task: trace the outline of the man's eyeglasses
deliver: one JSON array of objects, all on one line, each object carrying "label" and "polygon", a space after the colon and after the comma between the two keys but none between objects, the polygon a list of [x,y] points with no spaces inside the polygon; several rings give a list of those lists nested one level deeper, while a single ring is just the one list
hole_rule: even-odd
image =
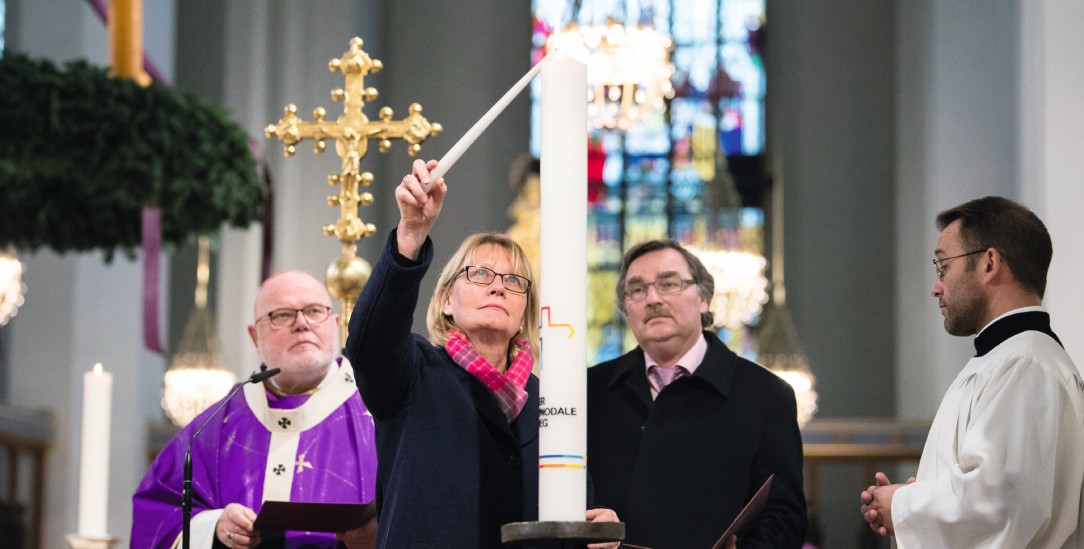
[{"label": "man's eyeglasses", "polygon": [[297,317],[297,313],[302,313],[310,324],[318,324],[323,322],[329,317],[332,310],[331,307],[317,304],[312,304],[300,309],[288,308],[276,309],[257,319],[257,322],[265,318],[269,319],[272,326],[279,327],[289,327],[294,325]]},{"label": "man's eyeglasses", "polygon": [[479,285],[487,286],[493,282],[495,278],[500,277],[503,285],[507,290],[514,293],[523,294],[527,292],[531,286],[531,280],[525,277],[519,275],[506,273],[498,273],[490,269],[479,266],[465,266],[459,272],[465,272],[467,281]]},{"label": "man's eyeglasses", "polygon": [[648,283],[640,282],[628,285],[625,290],[625,296],[628,301],[633,302],[638,302],[646,299],[649,287],[654,286],[658,294],[663,295],[671,295],[679,293],[684,290],[687,286],[696,284],[696,280],[692,279],[681,279],[677,277],[664,277]]},{"label": "man's eyeglasses", "polygon": [[986,249],[982,249],[946,258],[932,260],[935,267],[936,274],[939,280],[943,281],[946,268],[946,262],[958,258],[986,252]]}]

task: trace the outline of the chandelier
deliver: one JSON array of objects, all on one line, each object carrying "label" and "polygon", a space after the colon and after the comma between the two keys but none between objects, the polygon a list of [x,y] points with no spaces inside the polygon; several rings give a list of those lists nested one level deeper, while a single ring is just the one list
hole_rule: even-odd
[{"label": "chandelier", "polygon": [[771,192],[772,247],[772,298],[764,307],[757,335],[757,353],[758,361],[790,384],[795,393],[797,408],[797,420],[800,427],[806,425],[816,412],[818,395],[814,388],[816,380],[811,371],[808,359],[801,344],[796,327],[790,315],[785,302],[783,235],[783,178],[780,172],[775,179],[774,187]]},{"label": "chandelier", "polygon": [[756,319],[768,297],[767,292],[768,281],[765,275],[766,260],[763,256],[749,252],[724,250],[720,251],[708,251],[689,247],[689,251],[697,257],[712,275],[715,283],[714,294],[709,307],[714,316],[714,327],[736,328],[752,322]]},{"label": "chandelier", "polygon": [[0,326],[5,325],[11,318],[17,314],[18,309],[24,302],[25,284],[21,281],[24,267],[12,249],[7,251],[0,251]]},{"label": "chandelier", "polygon": [[808,360],[798,340],[796,328],[784,304],[774,299],[764,306],[757,338],[758,346],[757,361],[789,383],[794,391],[797,403],[797,419],[799,426],[804,426],[813,416],[817,410],[817,401],[818,395],[815,389],[815,379],[809,367]]},{"label": "chandelier", "polygon": [[550,35],[546,43],[547,53],[560,49],[588,66],[588,117],[596,128],[625,130],[649,112],[666,110],[666,99],[673,97],[672,77],[674,70],[669,61],[669,52],[673,40],[646,24],[625,26],[610,18],[606,24],[581,24],[574,22]]},{"label": "chandelier", "polygon": [[195,292],[195,306],[187,322],[179,348],[173,357],[169,368],[165,374],[161,405],[173,422],[180,427],[185,426],[210,405],[225,396],[236,380],[234,374],[223,367],[212,317],[206,306],[209,271],[209,245],[207,237],[199,237],[198,244],[197,285]]}]

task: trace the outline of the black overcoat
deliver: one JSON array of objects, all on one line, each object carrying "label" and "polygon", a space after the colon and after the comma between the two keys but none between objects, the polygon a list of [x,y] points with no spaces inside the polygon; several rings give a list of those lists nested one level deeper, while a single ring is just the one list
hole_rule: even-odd
[{"label": "black overcoat", "polygon": [[802,447],[793,391],[787,383],[768,370],[733,353],[713,334],[704,332],[709,344],[703,363],[692,374],[672,382],[652,401],[646,375],[644,353],[639,347],[620,357],[588,369],[588,458],[598,506],[613,508],[625,524],[627,542],[659,549],[675,548],[709,549],[769,475],[776,475],[766,506],[737,546],[742,549],[754,547],[781,549],[802,547],[807,525],[806,505],[802,481]]},{"label": "black overcoat", "polygon": [[377,506],[379,515],[378,548],[438,547],[471,549],[500,547],[500,527],[506,523],[537,520],[538,450],[538,379],[532,375],[527,385],[528,400],[522,412],[510,426],[493,395],[478,379],[453,362],[443,348],[410,331],[422,279],[433,258],[433,243],[427,238],[416,263],[400,255],[396,247],[396,232],[392,231],[350,319],[346,354],[355,369],[359,390],[375,421],[378,458]]}]

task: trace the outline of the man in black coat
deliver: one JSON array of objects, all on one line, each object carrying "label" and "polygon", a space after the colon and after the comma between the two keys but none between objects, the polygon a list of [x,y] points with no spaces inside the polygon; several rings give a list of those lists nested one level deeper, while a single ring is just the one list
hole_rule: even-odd
[{"label": "man in black coat", "polygon": [[614,509],[626,524],[626,542],[656,548],[710,548],[770,474],[775,476],[765,507],[735,544],[742,549],[757,547],[781,549],[802,547],[807,527],[806,507],[802,483],[802,449],[793,390],[778,375],[731,352],[713,333],[702,330],[712,324],[709,306],[715,288],[712,276],[696,257],[672,240],[654,240],[632,247],[623,258],[617,290],[618,301],[640,346],[621,357],[592,367],[588,373],[588,456],[597,504]]}]

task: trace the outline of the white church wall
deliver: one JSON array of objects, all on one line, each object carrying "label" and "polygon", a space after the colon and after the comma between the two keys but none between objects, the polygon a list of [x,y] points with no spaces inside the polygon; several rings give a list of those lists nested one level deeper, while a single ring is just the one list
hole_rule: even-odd
[{"label": "white church wall", "polygon": [[1019,7],[1017,3],[965,3],[925,0],[898,5],[897,152],[897,187],[896,292],[898,337],[896,343],[897,416],[905,419],[930,419],[955,375],[973,352],[971,339],[951,337],[944,330],[935,299],[929,293],[935,278],[931,261],[937,234],[933,219],[939,211],[980,196],[999,195],[1020,200],[1022,192],[1018,183],[1018,89]]},{"label": "white church wall", "polygon": [[21,258],[26,265],[25,277],[28,287],[25,305],[5,329],[10,330],[10,404],[24,408],[47,410],[53,414],[56,431],[46,458],[44,525],[47,545],[56,546],[63,541],[53,533],[74,532],[76,512],[78,476],[79,413],[82,394],[76,354],[73,350],[71,334],[80,329],[73,315],[76,269],[73,259],[44,252],[36,254],[24,254]]},{"label": "white church wall", "polygon": [[775,178],[785,178],[785,254],[787,301],[817,380],[819,417],[890,417],[894,414],[895,306],[893,287],[894,200],[894,13],[890,6],[858,0],[836,0],[820,3],[768,2],[768,136]]},{"label": "white church wall", "polygon": [[1044,304],[1051,314],[1053,327],[1078,367],[1084,367],[1084,291],[1080,283],[1084,265],[1084,250],[1079,241],[1082,225],[1079,209],[1084,202],[1084,154],[1084,104],[1080,99],[1084,83],[1084,68],[1078,59],[1084,48],[1084,36],[1078,31],[1084,24],[1084,4],[1070,0],[1048,0],[1029,4],[1021,15],[1022,31],[1019,78],[1021,90],[1019,114],[1021,129],[1020,135],[1021,181],[1024,188],[1024,199],[1046,223],[1055,247]]}]

